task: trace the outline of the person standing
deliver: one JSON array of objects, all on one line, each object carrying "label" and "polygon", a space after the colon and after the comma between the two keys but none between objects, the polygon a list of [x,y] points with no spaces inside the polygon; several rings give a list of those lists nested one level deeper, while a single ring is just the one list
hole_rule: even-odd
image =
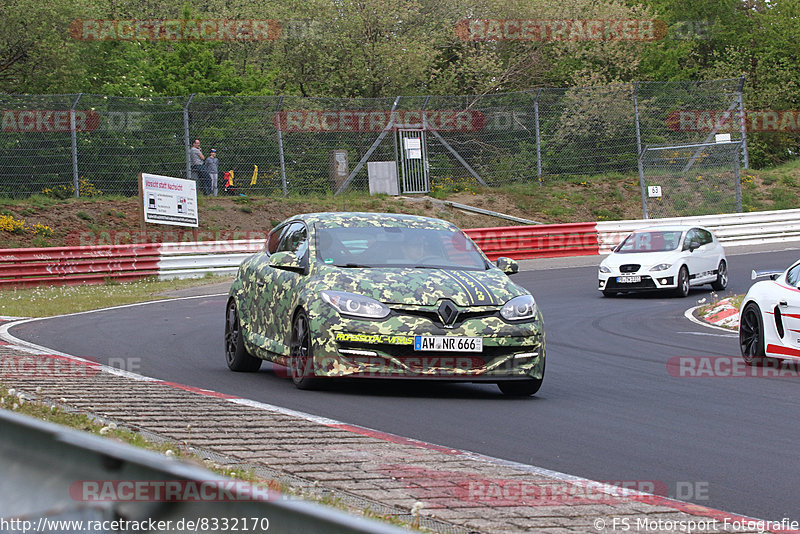
[{"label": "person standing", "polygon": [[209,155],[204,164],[204,171],[209,175],[211,194],[214,196],[218,196],[218,159],[216,150],[212,148]]},{"label": "person standing", "polygon": [[202,152],[200,146],[200,139],[195,139],[190,150],[190,160],[192,175],[192,179],[199,183],[204,193],[208,194],[204,168],[205,157]]}]

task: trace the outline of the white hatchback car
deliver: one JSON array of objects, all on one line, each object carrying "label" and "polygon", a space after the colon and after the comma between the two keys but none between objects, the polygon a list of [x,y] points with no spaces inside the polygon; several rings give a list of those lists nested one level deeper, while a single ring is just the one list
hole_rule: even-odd
[{"label": "white hatchback car", "polygon": [[669,290],[678,296],[684,297],[688,295],[690,286],[709,284],[716,290],[724,290],[728,282],[727,262],[724,250],[715,236],[708,229],[698,226],[657,226],[635,231],[626,237],[599,266],[599,290],[606,296],[637,291]]}]

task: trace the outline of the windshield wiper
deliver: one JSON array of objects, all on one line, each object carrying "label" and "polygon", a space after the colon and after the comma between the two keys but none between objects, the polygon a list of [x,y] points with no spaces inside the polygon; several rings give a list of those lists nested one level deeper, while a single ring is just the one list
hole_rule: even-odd
[{"label": "windshield wiper", "polygon": [[343,265],[336,265],[337,267],[350,268],[372,268],[372,266],[370,265],[354,263],[347,263]]}]

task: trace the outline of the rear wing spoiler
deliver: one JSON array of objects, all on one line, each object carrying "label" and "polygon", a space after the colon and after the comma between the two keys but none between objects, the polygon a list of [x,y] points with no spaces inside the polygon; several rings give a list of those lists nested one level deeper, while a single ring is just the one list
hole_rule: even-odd
[{"label": "rear wing spoiler", "polygon": [[752,270],[751,275],[751,280],[755,280],[759,278],[768,278],[772,280],[775,280],[785,271],[781,270]]}]

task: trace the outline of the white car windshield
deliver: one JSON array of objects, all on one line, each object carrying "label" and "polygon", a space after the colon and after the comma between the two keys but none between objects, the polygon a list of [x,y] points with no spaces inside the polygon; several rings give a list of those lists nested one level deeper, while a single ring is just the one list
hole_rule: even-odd
[{"label": "white car windshield", "polygon": [[413,228],[393,226],[364,226],[360,227],[344,227],[316,228],[316,253],[318,260],[326,264],[344,267],[402,267],[445,268],[475,270],[486,270],[487,263],[472,241],[462,231],[437,228]]},{"label": "white car windshield", "polygon": [[680,244],[682,231],[655,231],[635,232],[629,235],[617,248],[614,252],[622,253],[657,252],[676,250]]}]

